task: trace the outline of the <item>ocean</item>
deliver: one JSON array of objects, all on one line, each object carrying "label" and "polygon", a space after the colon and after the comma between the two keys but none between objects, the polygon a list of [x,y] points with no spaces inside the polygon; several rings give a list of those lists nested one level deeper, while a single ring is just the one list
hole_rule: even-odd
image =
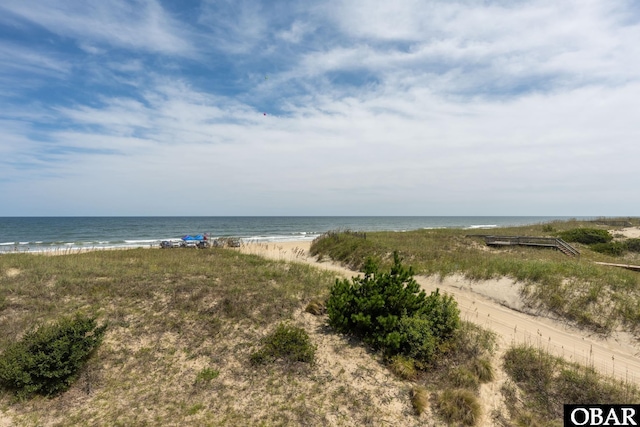
[{"label": "ocean", "polygon": [[[130,248],[158,246],[162,240],[176,240],[188,234],[209,234],[210,238],[225,237],[237,238],[244,242],[270,242],[304,240],[312,240],[325,232],[334,230],[369,231],[403,231],[419,229],[439,228],[488,229],[496,227],[526,225],[566,219],[570,217],[532,216],[345,216],[282,217],[239,217],[0,217],[0,253],[13,252],[36,252],[84,249]],[[576,219],[593,219],[584,216]]]}]

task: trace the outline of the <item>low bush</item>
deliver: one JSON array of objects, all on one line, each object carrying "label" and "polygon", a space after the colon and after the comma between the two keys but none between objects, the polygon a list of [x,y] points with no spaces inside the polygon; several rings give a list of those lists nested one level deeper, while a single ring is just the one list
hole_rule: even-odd
[{"label": "low bush", "polygon": [[477,358],[472,361],[471,366],[472,371],[478,378],[481,383],[487,383],[493,381],[495,376],[493,367],[490,360],[483,358]]},{"label": "low bush", "polygon": [[632,238],[625,241],[624,244],[626,250],[631,252],[640,253],[640,239],[638,238]]},{"label": "low bush", "polygon": [[453,298],[436,291],[427,296],[413,277],[413,270],[402,265],[398,254],[394,251],[394,262],[389,273],[379,273],[377,264],[370,258],[365,263],[363,277],[353,277],[350,283],[347,279],[337,281],[330,291],[327,307],[330,325],[337,331],[356,335],[376,348],[384,350],[387,356],[402,354],[424,363],[429,362],[442,342],[452,337],[460,325],[458,305]]},{"label": "low bush", "polygon": [[95,349],[99,346],[103,338],[107,325],[97,326],[95,318],[77,314],[75,317],[64,317],[55,323],[42,326],[26,333],[21,340],[8,346],[0,357],[0,387],[14,392],[20,397],[27,397],[32,394],[51,395],[64,391],[76,380],[79,372]]},{"label": "low bush", "polygon": [[596,229],[592,228],[576,228],[559,233],[560,237],[569,242],[573,242],[585,244],[608,243],[614,238],[607,230]]},{"label": "low bush", "polygon": [[607,243],[600,243],[592,244],[590,247],[593,251],[613,256],[620,256],[624,253],[626,248],[624,244],[619,242],[609,242]]},{"label": "low bush", "polygon": [[255,365],[263,364],[280,360],[290,363],[298,362],[313,363],[315,359],[316,346],[312,344],[309,336],[305,330],[301,328],[288,325],[281,323],[276,328],[274,332],[267,336],[262,341],[262,348],[251,354],[250,359],[251,363]]}]

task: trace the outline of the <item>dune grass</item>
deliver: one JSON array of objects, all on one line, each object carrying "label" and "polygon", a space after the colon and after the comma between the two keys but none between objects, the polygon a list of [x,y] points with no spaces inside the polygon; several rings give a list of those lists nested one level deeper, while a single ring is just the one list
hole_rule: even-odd
[{"label": "dune grass", "polygon": [[488,230],[437,229],[402,232],[372,232],[365,235],[346,231],[328,233],[312,243],[311,254],[320,257],[328,257],[360,270],[368,256],[376,258],[381,266],[390,265],[393,251],[398,250],[405,263],[412,266],[417,274],[438,276],[442,277],[458,273],[474,280],[508,277],[523,283],[523,297],[530,306],[545,309],[582,327],[605,334],[620,326],[636,333],[640,327],[640,273],[593,264],[594,261],[640,264],[640,253],[628,252],[623,259],[594,251],[588,245],[576,244],[581,253],[580,258],[572,258],[552,249],[524,247],[490,248],[485,245],[483,239],[471,235],[479,234],[537,236],[555,237],[562,231],[583,227],[609,229],[613,227],[590,222],[578,221],[564,221],[509,228],[496,228]]},{"label": "dune grass", "polygon": [[[136,249],[53,256],[22,254],[0,255],[0,349],[4,349],[35,325],[53,321],[68,313],[79,312],[94,316],[108,327],[104,340],[69,391],[50,399],[38,397],[16,401],[9,392],[0,392],[0,411],[10,411],[15,425],[58,425],[62,426],[119,425],[295,425],[302,420],[323,420],[325,408],[307,406],[318,398],[311,389],[302,387],[299,399],[287,395],[294,374],[284,374],[273,369],[254,370],[250,362],[250,354],[260,350],[261,338],[278,323],[291,321],[294,312],[313,299],[323,299],[334,279],[332,275],[305,265],[271,261],[229,250],[161,250]],[[311,386],[318,383],[313,373],[303,373]],[[349,407],[346,398],[338,395],[332,402]]]},{"label": "dune grass", "polygon": [[[586,404],[592,403],[607,404],[615,404],[636,403],[640,401],[640,390],[631,383],[617,380],[600,375],[591,367],[569,362],[561,358],[553,356],[540,349],[528,344],[510,347],[503,356],[504,367],[512,383],[506,383],[502,390],[512,418],[520,425],[562,425],[563,403]],[[518,397],[518,388],[522,394]]]},{"label": "dune grass", "polygon": [[[397,360],[398,369],[409,369],[395,376],[382,355],[371,351],[364,343],[340,336],[326,326],[325,302],[330,288],[335,282],[335,275],[303,264],[279,262],[230,250],[216,248],[198,251],[137,249],[51,256],[24,254],[0,255],[0,352],[35,325],[54,321],[67,313],[83,313],[108,326],[104,339],[69,390],[52,398],[38,397],[17,401],[9,391],[0,391],[0,422],[5,412],[17,426],[48,425],[66,426],[191,425],[378,425],[382,422],[399,425],[421,425],[417,412],[429,411],[428,395],[440,389],[459,365],[472,368],[476,355],[485,354],[489,339],[479,339],[482,330],[466,323],[428,372],[415,370]],[[385,405],[395,409],[399,402],[405,409],[399,412],[385,412]],[[425,390],[412,395],[411,390],[418,381]],[[303,312],[314,321],[310,324],[300,324]],[[316,363],[317,351],[323,350],[325,358]],[[321,350],[314,340],[326,342]],[[327,351],[335,360],[327,360]]]}]

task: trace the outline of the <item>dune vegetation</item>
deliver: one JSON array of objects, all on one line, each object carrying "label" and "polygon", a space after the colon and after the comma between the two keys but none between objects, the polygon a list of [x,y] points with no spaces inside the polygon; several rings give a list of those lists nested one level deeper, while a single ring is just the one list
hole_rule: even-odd
[{"label": "dune vegetation", "polygon": [[[398,292],[404,300],[430,302],[431,308],[417,308],[416,317],[384,317],[385,333],[379,338],[366,332],[351,333],[330,316],[345,312],[336,301],[349,301],[346,278],[304,263],[277,261],[222,248],[166,250],[138,249],[49,256],[29,254],[3,254],[0,263],[0,426],[261,425],[373,425],[561,425],[562,395],[587,401],[596,397],[617,403],[640,401],[640,392],[632,385],[606,378],[591,369],[554,358],[539,348],[514,346],[497,352],[493,333],[455,316],[455,302],[444,295],[418,296],[418,289],[409,285],[412,274],[443,275],[461,273],[473,278],[511,276],[526,284],[523,296],[529,302],[563,314],[578,325],[605,333],[615,326],[636,330],[638,273],[590,264],[594,260],[636,262],[634,251],[614,256],[591,250],[588,245],[576,243],[583,255],[577,260],[551,250],[525,248],[489,249],[465,230],[422,230],[404,233],[330,233],[314,242],[311,249],[317,257],[334,259],[361,268],[369,256],[377,262],[374,279],[400,261],[410,267]],[[60,377],[67,381],[62,388],[17,390],[2,378],[7,353],[36,351],[23,344],[37,336],[42,341],[55,336],[59,353],[79,343],[73,320],[98,333],[73,372]],[[553,235],[585,224],[571,222],[535,225],[528,228],[490,230],[511,235]],[[575,316],[565,289],[575,284],[602,290],[581,302],[582,317]],[[597,307],[609,302],[621,312],[608,324]],[[550,305],[540,287],[558,286],[557,306]],[[446,334],[438,336],[442,313],[452,320]],[[498,403],[483,400],[490,388],[499,389]],[[358,308],[359,325],[369,325],[365,313]],[[53,333],[62,324],[65,334]],[[93,337],[92,332],[80,332],[80,336]],[[614,233],[612,241],[624,241]],[[420,337],[430,338],[426,347]]]},{"label": "dune vegetation", "polygon": [[[406,263],[412,266],[417,274],[443,276],[459,274],[473,280],[482,280],[508,277],[522,283],[522,297],[529,306],[546,310],[581,327],[604,334],[620,328],[634,332],[640,331],[640,273],[597,264],[593,261],[640,265],[640,252],[636,250],[636,240],[617,235],[615,226],[593,222],[571,220],[518,227],[483,230],[443,229],[396,232],[357,233],[348,231],[329,232],[314,242],[310,250],[314,256],[333,259],[357,270],[362,269],[366,259],[372,257],[382,265],[391,265],[393,252],[397,250]],[[590,235],[594,233],[578,233],[585,229],[598,231],[598,235],[611,235],[608,243],[595,239],[592,244],[571,242],[580,252],[580,257],[570,257],[554,249],[517,246],[490,248],[484,244],[483,235],[558,237]],[[611,254],[601,248],[603,244],[627,248],[617,254]],[[638,225],[638,219],[629,219],[628,223]]]}]

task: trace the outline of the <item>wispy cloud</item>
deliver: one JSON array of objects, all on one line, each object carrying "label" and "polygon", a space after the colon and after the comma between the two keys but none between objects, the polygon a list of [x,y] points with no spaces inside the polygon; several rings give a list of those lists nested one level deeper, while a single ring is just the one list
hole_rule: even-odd
[{"label": "wispy cloud", "polygon": [[7,0],[0,6],[0,10],[16,19],[23,20],[41,27],[54,34],[64,37],[71,37],[87,50],[97,53],[101,50],[96,47],[89,47],[93,43],[102,46],[141,50],[178,55],[191,55],[193,50],[185,31],[180,23],[164,12],[162,6],[155,0],[135,0],[131,1],[119,0],[104,2],[93,2],[57,0],[42,2],[36,7],[29,3],[18,0]]}]

